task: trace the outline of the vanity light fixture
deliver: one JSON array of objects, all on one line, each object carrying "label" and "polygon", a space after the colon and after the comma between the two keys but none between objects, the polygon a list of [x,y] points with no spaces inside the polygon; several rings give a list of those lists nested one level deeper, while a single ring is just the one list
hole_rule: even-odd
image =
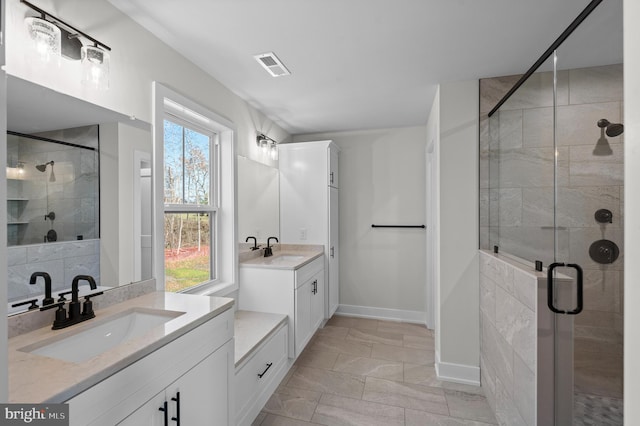
[{"label": "vanity light fixture", "polygon": [[47,63],[51,62],[53,58],[59,59],[61,52],[61,30],[53,23],[46,20],[44,13],[41,18],[35,17],[28,17],[24,19],[30,36],[34,43],[36,51],[40,59],[43,63]]},{"label": "vanity light fixture", "polygon": [[94,44],[94,46],[84,46],[81,48],[82,68],[82,82],[96,89],[104,90],[108,89],[109,83],[109,68],[110,56],[107,51]]},{"label": "vanity light fixture", "polygon": [[[110,47],[51,14],[25,0],[19,1],[40,14],[40,17],[28,17],[24,19],[28,31],[35,44],[36,51],[43,62],[50,62],[53,57],[59,59],[61,55],[70,60],[82,59],[82,82],[96,89],[106,90],[109,86],[109,79]],[[79,41],[80,37],[87,39],[91,44],[85,46]]]},{"label": "vanity light fixture", "polygon": [[273,160],[277,160],[278,156],[278,152],[277,147],[278,142],[271,138],[261,133],[257,135],[256,141],[257,145],[261,148],[264,155],[268,155]]}]

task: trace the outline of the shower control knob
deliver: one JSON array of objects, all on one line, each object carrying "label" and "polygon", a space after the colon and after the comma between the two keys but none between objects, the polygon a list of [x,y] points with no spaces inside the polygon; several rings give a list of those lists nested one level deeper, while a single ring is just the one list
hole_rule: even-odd
[{"label": "shower control knob", "polygon": [[599,264],[610,264],[616,261],[619,256],[620,252],[619,248],[615,242],[609,240],[603,239],[593,242],[589,249],[589,255],[591,259],[595,262]]},{"label": "shower control knob", "polygon": [[600,209],[596,211],[594,216],[596,221],[599,223],[612,223],[612,221],[613,215],[611,211],[607,209]]}]

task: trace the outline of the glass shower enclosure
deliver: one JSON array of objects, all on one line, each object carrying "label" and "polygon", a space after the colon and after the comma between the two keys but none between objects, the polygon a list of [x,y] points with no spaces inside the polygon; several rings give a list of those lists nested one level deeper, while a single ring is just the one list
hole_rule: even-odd
[{"label": "glass shower enclosure", "polygon": [[622,1],[615,0],[600,4],[602,0],[594,0],[526,75],[481,79],[481,185],[480,192],[481,248],[495,250],[529,263],[540,262],[547,277],[546,298],[549,333],[552,337],[552,365],[547,365],[554,380],[549,393],[538,392],[537,404],[549,405],[550,413],[547,421],[538,416],[538,424],[573,425],[622,425],[623,377],[623,271],[624,259],[623,236],[623,147],[624,141],[623,110]]}]

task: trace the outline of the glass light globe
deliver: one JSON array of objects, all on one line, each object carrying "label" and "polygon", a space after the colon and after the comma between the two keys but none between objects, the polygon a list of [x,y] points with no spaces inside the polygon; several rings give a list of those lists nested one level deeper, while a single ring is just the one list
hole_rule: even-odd
[{"label": "glass light globe", "polygon": [[109,72],[110,56],[108,52],[96,46],[83,46],[81,50],[82,72],[82,80],[83,84],[96,89],[105,90],[109,88]]},{"label": "glass light globe", "polygon": [[37,17],[26,17],[25,22],[29,34],[34,43],[37,54],[42,62],[48,63],[54,60],[59,60],[61,52],[61,31],[55,24]]}]

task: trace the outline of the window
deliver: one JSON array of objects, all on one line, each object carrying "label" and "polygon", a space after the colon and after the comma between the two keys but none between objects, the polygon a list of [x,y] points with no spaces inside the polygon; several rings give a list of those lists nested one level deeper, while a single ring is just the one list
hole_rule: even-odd
[{"label": "window", "polygon": [[154,83],[154,166],[160,173],[154,173],[155,222],[154,243],[154,268],[158,290],[223,296],[237,290],[237,269],[235,207],[235,127],[232,123],[180,94],[158,83]]},{"label": "window", "polygon": [[187,122],[176,116],[168,114],[163,122],[164,144],[164,234],[165,290],[175,292],[216,281],[216,215],[218,207],[216,195],[217,145],[217,134]]}]

